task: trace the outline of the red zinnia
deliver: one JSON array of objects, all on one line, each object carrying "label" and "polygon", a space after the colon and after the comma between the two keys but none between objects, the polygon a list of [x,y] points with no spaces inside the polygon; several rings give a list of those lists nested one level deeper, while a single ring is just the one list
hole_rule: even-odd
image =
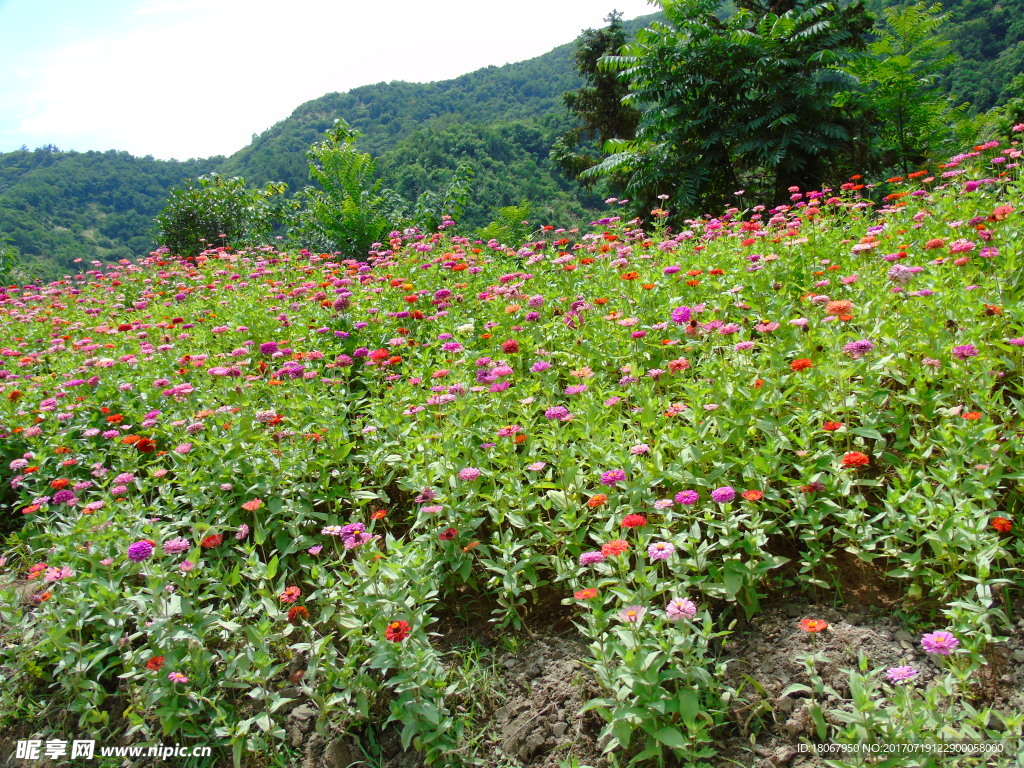
[{"label": "red zinnia", "polygon": [[403,620],[399,620],[393,622],[388,625],[385,631],[385,636],[388,641],[399,643],[411,635],[411,629],[409,623]]},{"label": "red zinnia", "polygon": [[213,548],[219,546],[223,540],[223,534],[215,534],[206,537],[202,540],[201,545],[204,548]]},{"label": "red zinnia", "polygon": [[1002,517],[994,517],[990,523],[991,527],[998,532],[1002,533],[1006,533],[1010,531],[1012,527],[1012,523],[1009,519]]},{"label": "red zinnia", "polygon": [[840,422],[826,421],[823,424],[822,429],[825,431],[837,431],[843,427],[843,423]]},{"label": "red zinnia", "polygon": [[762,491],[754,489],[744,491],[741,495],[743,499],[752,501],[756,501],[762,499],[764,495]]},{"label": "red zinnia", "polygon": [[598,594],[598,590],[593,587],[578,591],[574,593],[574,597],[577,599],[583,600],[595,598]]},{"label": "red zinnia", "polygon": [[385,517],[387,513],[385,510],[378,510],[374,512],[370,515],[371,520],[376,520],[381,519]]},{"label": "red zinnia", "polygon": [[645,516],[638,514],[629,514],[621,521],[621,527],[626,528],[636,528],[645,526],[647,523]]},{"label": "red zinnia", "polygon": [[136,442],[134,444],[137,450],[142,453],[153,453],[156,449],[156,442],[148,438],[141,438]]},{"label": "red zinnia", "polygon": [[309,612],[304,606],[295,606],[288,611],[288,621],[293,624],[299,623],[300,621],[309,617]]},{"label": "red zinnia", "polygon": [[803,358],[792,361],[790,366],[791,370],[795,372],[801,371],[813,367],[813,363],[810,359]]},{"label": "red zinnia", "polygon": [[149,659],[146,663],[146,668],[153,671],[157,671],[161,669],[165,661],[165,657],[161,655],[162,656],[154,656]]},{"label": "red zinnia", "polygon": [[501,348],[504,353],[509,354],[515,353],[519,351],[519,344],[516,340],[510,339],[501,344]]},{"label": "red zinnia", "polygon": [[449,527],[438,535],[441,540],[450,540],[454,538],[458,533],[457,529],[453,527]]},{"label": "red zinnia", "polygon": [[870,457],[860,452],[853,451],[845,454],[842,460],[843,466],[847,468],[856,468],[865,466],[870,463]]},{"label": "red zinnia", "polygon": [[969,420],[977,420],[981,419],[982,415],[980,412],[967,412],[962,415],[964,419]]}]

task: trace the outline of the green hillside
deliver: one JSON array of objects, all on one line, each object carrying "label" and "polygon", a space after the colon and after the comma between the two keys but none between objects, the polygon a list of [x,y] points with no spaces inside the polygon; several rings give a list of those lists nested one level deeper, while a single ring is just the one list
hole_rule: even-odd
[{"label": "green hillside", "polygon": [[[584,195],[554,167],[548,156],[552,142],[575,122],[562,103],[562,94],[581,85],[573,66],[574,44],[569,43],[528,61],[486,68],[446,81],[422,84],[397,82],[364,86],[345,93],[333,93],[305,103],[232,156],[179,162],[133,157],[124,152],[61,152],[54,147],[0,154],[0,243],[7,237],[26,266],[22,273],[38,278],[58,276],[96,259],[108,261],[144,253],[152,248],[152,219],[164,203],[168,190],[188,178],[216,171],[226,176],[240,175],[253,185],[282,180],[294,192],[309,184],[306,151],[340,117],[362,133],[357,148],[374,156],[384,184],[410,199],[445,182],[460,163],[469,162],[475,169],[473,202],[461,219],[464,228],[480,228],[494,217],[496,209],[531,200],[534,219],[570,222],[586,217],[598,199]],[[981,0],[959,0],[945,4],[951,16],[944,29],[960,59],[943,78],[946,88],[978,113],[1004,103],[1016,95],[1013,80],[1024,72],[1024,0],[1003,0],[995,5]],[[624,24],[630,36],[657,17],[653,14]],[[904,0],[868,0],[876,14],[890,5],[908,5]]]},{"label": "green hillside", "polygon": [[125,152],[62,152],[51,146],[32,151],[22,150],[0,154],[0,238],[6,237],[22,258],[26,277],[46,279],[87,268],[91,260],[111,261],[141,255],[153,248],[151,232],[153,218],[164,204],[168,190],[188,178],[209,173],[224,159],[220,157],[182,162],[135,157]]}]

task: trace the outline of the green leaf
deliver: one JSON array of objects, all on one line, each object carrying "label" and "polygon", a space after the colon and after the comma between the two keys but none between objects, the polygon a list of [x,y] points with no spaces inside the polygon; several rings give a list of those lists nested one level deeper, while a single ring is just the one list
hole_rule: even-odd
[{"label": "green leaf", "polygon": [[675,749],[685,749],[688,743],[682,734],[680,730],[669,727],[663,727],[654,734],[655,738],[660,742]]},{"label": "green leaf", "polygon": [[277,555],[274,555],[266,566],[266,578],[271,581],[276,575],[278,568],[279,560]]}]

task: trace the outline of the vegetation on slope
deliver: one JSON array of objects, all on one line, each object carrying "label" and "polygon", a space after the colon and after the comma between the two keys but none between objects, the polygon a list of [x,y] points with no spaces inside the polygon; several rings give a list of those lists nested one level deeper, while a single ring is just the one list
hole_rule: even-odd
[{"label": "vegetation on slope", "polygon": [[[442,615],[472,622],[471,605],[488,605],[492,624],[511,637],[539,592],[553,590],[591,647],[589,662],[604,692],[588,705],[603,717],[607,761],[621,765],[708,765],[719,743],[757,715],[728,676],[731,643],[770,596],[803,594],[840,600],[838,559],[852,555],[895,593],[905,626],[919,635],[928,659],[886,670],[867,657],[844,672],[846,688],[825,690],[816,653],[805,654],[807,673],[789,689],[806,713],[805,744],[946,744],[964,739],[1003,748],[988,763],[1007,767],[1024,748],[1024,716],[995,709],[979,678],[1010,630],[1009,609],[1024,597],[1021,539],[1024,388],[1024,236],[1019,146],[990,142],[909,178],[798,192],[781,207],[732,208],[669,230],[662,212],[649,229],[612,212],[579,231],[540,230],[512,249],[451,233],[390,233],[364,263],[314,253],[217,247],[189,261],[162,254],[62,283],[0,291],[0,447],[4,520],[0,718],[55,737],[85,730],[101,739],[213,745],[218,764],[288,764],[284,714],[301,698],[323,732],[376,733],[396,722],[403,741],[435,764],[495,763],[474,751],[474,706],[489,675],[467,673],[430,632]],[[975,755],[921,756],[921,766],[975,766]],[[799,627],[811,635],[827,628],[809,616]]]}]

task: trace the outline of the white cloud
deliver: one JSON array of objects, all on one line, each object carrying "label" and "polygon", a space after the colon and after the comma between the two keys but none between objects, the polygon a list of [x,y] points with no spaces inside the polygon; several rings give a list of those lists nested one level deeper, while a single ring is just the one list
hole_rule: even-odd
[{"label": "white cloud", "polygon": [[[124,149],[136,154],[183,158],[232,153],[245,145],[252,135],[287,117],[300,103],[333,91],[344,91],[360,85],[399,79],[419,82],[451,78],[484,66],[531,58],[572,39],[583,26],[599,26],[608,9],[592,0],[524,0],[516,6],[458,0],[437,0],[432,4],[394,0],[388,4],[315,0],[292,0],[287,5],[259,0],[146,0],[107,25],[104,32],[51,51],[37,51],[30,86],[14,105],[10,94],[3,100],[7,113],[20,117],[15,128],[0,125],[0,134],[34,137],[35,144],[52,143],[67,149]],[[634,16],[656,10],[643,0],[614,3]],[[18,62],[22,70],[32,70],[32,64]]]}]

